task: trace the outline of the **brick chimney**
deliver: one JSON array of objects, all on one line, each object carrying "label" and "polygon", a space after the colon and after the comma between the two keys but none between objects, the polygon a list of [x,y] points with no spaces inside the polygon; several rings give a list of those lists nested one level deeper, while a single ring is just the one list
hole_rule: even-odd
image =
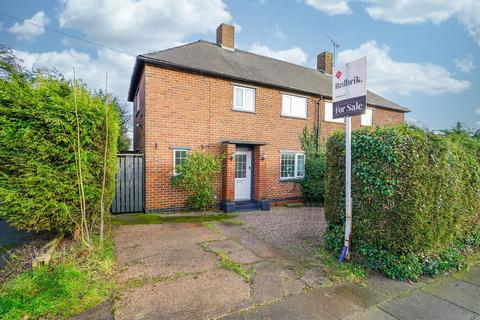
[{"label": "brick chimney", "polygon": [[226,49],[233,50],[234,50],[234,26],[223,23],[221,24],[220,24],[216,31],[216,40],[217,44]]},{"label": "brick chimney", "polygon": [[329,75],[333,74],[332,73],[333,56],[331,52],[326,51],[324,52],[323,52],[317,56],[317,70]]}]

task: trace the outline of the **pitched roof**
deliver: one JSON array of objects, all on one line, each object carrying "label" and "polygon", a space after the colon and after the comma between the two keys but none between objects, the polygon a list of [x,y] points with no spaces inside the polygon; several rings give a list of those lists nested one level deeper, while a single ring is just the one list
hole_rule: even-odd
[{"label": "pitched roof", "polygon": [[[145,63],[148,63],[174,69],[179,69],[191,72],[222,77],[234,80],[281,88],[287,90],[291,90],[309,94],[331,97],[331,76],[323,74],[317,70],[237,49],[233,51],[225,49],[214,43],[200,40],[199,41],[161,51],[141,55],[137,57],[129,88],[128,100],[133,101],[138,82]],[[393,102],[368,91],[367,96],[367,103],[376,106],[406,112],[410,110]]]}]

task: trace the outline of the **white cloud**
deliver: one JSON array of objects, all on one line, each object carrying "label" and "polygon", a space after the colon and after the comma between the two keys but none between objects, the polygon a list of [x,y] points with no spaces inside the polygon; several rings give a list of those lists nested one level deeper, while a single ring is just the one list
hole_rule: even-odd
[{"label": "white cloud", "polygon": [[286,36],[283,31],[278,24],[276,24],[272,27],[274,28],[267,28],[267,30],[266,31],[274,37],[278,39],[282,40],[286,38]]},{"label": "white cloud", "polygon": [[452,1],[436,0],[406,0],[398,1],[376,0],[367,0],[369,4],[366,10],[372,18],[391,22],[401,24],[424,23],[429,21],[438,24],[450,18],[455,13],[462,9],[465,1],[459,0]]},{"label": "white cloud", "polygon": [[289,62],[302,65],[306,63],[308,56],[301,48],[297,47],[293,47],[289,49],[275,51],[264,45],[257,44],[253,44],[248,51],[258,54]]},{"label": "white cloud", "polygon": [[[480,46],[480,0],[375,0],[362,0],[365,4],[367,13],[374,19],[400,24],[416,24],[430,22],[437,24],[441,23],[451,18],[456,18],[466,29],[469,34],[476,42]],[[305,3],[313,7],[330,15],[345,14],[351,14],[352,12],[349,3],[354,0],[305,0]]]},{"label": "white cloud", "polygon": [[393,60],[389,55],[389,47],[384,45],[380,46],[374,41],[369,41],[361,45],[355,49],[341,51],[338,55],[339,63],[345,63],[367,55],[368,67],[368,88],[375,92],[382,94],[387,92],[396,93],[407,95],[414,92],[421,92],[429,94],[437,94],[449,92],[457,93],[468,89],[470,85],[469,81],[455,79],[448,70],[441,66],[429,63],[424,64],[398,61]]},{"label": "white cloud", "polygon": [[200,0],[196,1],[180,0],[63,0],[60,12],[59,23],[62,28],[66,27],[79,29],[85,33],[89,39],[106,45],[137,54],[155,51],[169,47],[176,43],[184,42],[190,34],[203,34],[215,30],[220,23],[232,21],[232,17],[222,0]]},{"label": "white cloud", "polygon": [[476,1],[472,1],[472,3],[458,14],[458,18],[465,26],[470,35],[476,42],[479,47],[480,45],[480,2]]},{"label": "white cloud", "polygon": [[[164,49],[185,43],[192,34],[201,34],[214,31],[221,22],[232,22],[232,17],[222,0],[199,0],[195,1],[179,0],[61,0],[59,11],[59,23],[62,28],[72,28],[82,31],[88,40],[94,41],[116,49],[135,54],[140,54]],[[92,89],[105,88],[105,72],[108,72],[110,91],[119,97],[126,100],[132,71],[135,58],[126,54],[122,54],[108,49],[98,48],[95,56],[74,49],[39,53],[16,51],[17,55],[24,60],[24,65],[30,68],[35,65],[41,67],[55,68],[70,80],[73,76],[72,66],[76,67],[77,78],[81,79]],[[237,32],[242,28],[236,24]]]},{"label": "white cloud", "polygon": [[73,67],[75,67],[77,79],[81,79],[88,85],[90,89],[105,89],[105,73],[108,73],[108,81],[109,91],[121,97],[125,97],[127,94],[134,58],[130,56],[105,49],[98,50],[98,58],[94,59],[89,54],[70,49],[67,50],[39,53],[33,53],[15,50],[15,55],[23,61],[23,65],[29,69],[40,67],[44,67],[57,70],[68,79],[73,79]]},{"label": "white cloud", "polygon": [[239,24],[234,22],[233,25],[235,29],[235,33],[239,33],[244,29]]},{"label": "white cloud", "polygon": [[458,68],[464,72],[469,74],[475,67],[473,60],[473,58],[471,54],[470,54],[465,57],[466,58],[460,59],[458,58],[454,59],[455,64]]},{"label": "white cloud", "polygon": [[351,14],[352,11],[349,5],[349,0],[305,0],[305,3],[310,6],[329,15],[347,14]]},{"label": "white cloud", "polygon": [[22,23],[16,23],[8,29],[9,32],[15,34],[19,40],[31,40],[36,37],[44,33],[45,29],[39,26],[44,26],[49,24],[50,20],[43,11],[39,11],[33,16],[29,19],[25,19]]},{"label": "white cloud", "polygon": [[366,0],[368,3],[366,10],[372,18],[399,24],[412,24],[430,22],[438,24],[450,18],[457,18],[461,24],[463,24],[473,39],[480,45],[480,2],[477,0],[457,0],[453,1],[437,0],[403,0],[399,1],[383,0]]}]

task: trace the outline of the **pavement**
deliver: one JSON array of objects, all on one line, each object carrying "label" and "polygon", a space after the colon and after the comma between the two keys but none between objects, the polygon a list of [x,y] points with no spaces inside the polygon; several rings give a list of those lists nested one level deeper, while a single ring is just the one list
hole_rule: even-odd
[{"label": "pavement", "polygon": [[[460,272],[452,276],[435,279],[428,278],[412,283],[390,280],[380,275],[368,275],[362,284],[332,285],[323,270],[313,269],[303,263],[302,257],[321,243],[325,224],[323,208],[285,208],[273,208],[269,213],[261,212],[241,213],[240,218],[244,225],[218,222],[208,225],[194,223],[118,226],[114,232],[117,261],[117,281],[121,289],[114,303],[114,319],[222,319],[226,320],[261,319],[480,319],[480,265],[474,265],[469,270]],[[235,268],[256,271],[250,280],[243,277]],[[224,254],[235,267],[226,268],[218,253]]]}]

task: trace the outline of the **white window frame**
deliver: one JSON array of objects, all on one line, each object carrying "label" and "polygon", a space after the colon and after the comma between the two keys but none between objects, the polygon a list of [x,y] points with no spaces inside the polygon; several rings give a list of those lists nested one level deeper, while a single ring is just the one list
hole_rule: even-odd
[{"label": "white window frame", "polygon": [[173,149],[173,175],[175,176],[177,175],[176,168],[176,155],[177,151],[180,152],[186,152],[187,156],[186,154],[185,160],[187,158],[189,154],[189,150],[183,149]]},{"label": "white window frame", "polygon": [[137,115],[140,109],[139,93],[140,85],[138,85],[135,96],[134,101],[135,112],[135,116]]},{"label": "white window frame", "polygon": [[[285,117],[288,117],[300,119],[307,119],[308,117],[308,97],[304,96],[287,93],[282,93],[281,110],[281,115]],[[299,116],[291,113],[291,99],[292,97],[296,98],[300,98],[304,99],[305,103],[304,107],[305,109],[305,113],[304,111],[305,116]],[[284,98],[289,96],[290,100],[290,113],[288,113],[284,112]]]},{"label": "white window frame", "polygon": [[[345,119],[344,117],[335,119],[333,119],[333,102],[331,101],[324,101],[324,121],[327,122],[341,124],[345,124]],[[327,107],[330,111],[331,109],[331,118],[328,118],[327,115]]]},{"label": "white window frame", "polygon": [[[373,126],[373,122],[374,110],[373,108],[368,108],[367,106],[366,111],[366,113],[361,115],[361,126],[369,127]],[[372,122],[366,124],[364,123],[367,112],[371,111],[371,116],[370,121]]]},{"label": "white window frame", "polygon": [[[255,113],[256,107],[256,89],[252,87],[243,86],[237,85],[233,85],[233,105],[232,110],[237,111]],[[253,92],[253,96],[252,109],[250,109],[246,108],[246,92],[249,91]],[[242,90],[242,97],[243,105],[236,105],[236,90],[238,89]]]},{"label": "white window frame", "polygon": [[[280,151],[280,179],[281,181],[292,180],[296,180],[303,179],[305,176],[305,163],[306,157],[304,152],[288,151]],[[282,177],[282,156],[285,154],[294,154],[295,156],[294,171],[294,176],[292,177]],[[301,155],[302,155],[304,159],[304,160],[303,167],[304,165],[303,175],[298,175],[297,173],[299,157]]]}]

